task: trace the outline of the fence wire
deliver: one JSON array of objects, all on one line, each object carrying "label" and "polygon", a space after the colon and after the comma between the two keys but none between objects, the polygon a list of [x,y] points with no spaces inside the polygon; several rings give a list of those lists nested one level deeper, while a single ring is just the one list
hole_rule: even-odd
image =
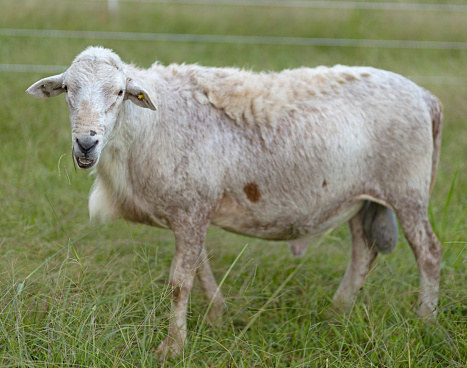
[{"label": "fence wire", "polygon": [[143,3],[166,4],[204,5],[215,6],[223,5],[238,6],[271,7],[304,8],[338,9],[384,10],[399,11],[421,11],[444,12],[467,12],[467,5],[453,4],[424,4],[412,3],[370,2],[348,1],[304,1],[258,0],[101,0],[100,2],[112,2],[115,7],[117,2],[126,3]]},{"label": "fence wire", "polygon": [[390,48],[423,49],[467,50],[467,42],[424,41],[402,40],[353,39],[321,38],[284,37],[266,36],[215,35],[189,34],[144,33],[126,32],[84,31],[52,30],[27,29],[0,29],[0,36],[46,37],[49,38],[69,38],[111,40],[153,41],[164,42],[209,43],[251,44],[266,45],[307,46],[342,47],[369,47]]},{"label": "fence wire", "polygon": [[48,73],[55,74],[64,72],[68,67],[64,66],[54,65],[45,65],[23,64],[0,64],[0,72],[25,72],[44,73]]}]

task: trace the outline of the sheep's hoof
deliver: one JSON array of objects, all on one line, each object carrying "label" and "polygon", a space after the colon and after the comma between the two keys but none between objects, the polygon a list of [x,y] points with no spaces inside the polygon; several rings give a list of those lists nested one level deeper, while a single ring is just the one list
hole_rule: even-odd
[{"label": "sheep's hoof", "polygon": [[181,352],[182,346],[175,339],[171,337],[167,337],[158,347],[156,350],[156,353],[161,359],[174,358],[179,356]]}]

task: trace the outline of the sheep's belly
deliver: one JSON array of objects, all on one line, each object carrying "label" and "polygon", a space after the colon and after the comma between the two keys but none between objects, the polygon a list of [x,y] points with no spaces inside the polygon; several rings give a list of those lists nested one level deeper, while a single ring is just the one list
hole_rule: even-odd
[{"label": "sheep's belly", "polygon": [[245,209],[239,206],[233,199],[224,197],[219,206],[212,220],[212,224],[228,231],[244,235],[271,240],[290,240],[299,238],[307,235],[316,236],[321,235],[327,231],[334,228],[353,217],[361,208],[364,202],[360,199],[351,199],[324,210],[311,209],[306,214],[286,213],[277,210],[276,214],[263,214]]}]

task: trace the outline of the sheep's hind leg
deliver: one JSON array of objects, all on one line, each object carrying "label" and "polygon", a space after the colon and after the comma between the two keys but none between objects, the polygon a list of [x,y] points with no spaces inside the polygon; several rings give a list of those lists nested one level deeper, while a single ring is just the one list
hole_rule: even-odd
[{"label": "sheep's hind leg", "polygon": [[339,309],[347,310],[354,302],[357,296],[359,290],[363,284],[370,269],[372,264],[376,258],[378,252],[371,244],[364,232],[363,227],[363,221],[365,213],[365,209],[361,209],[349,222],[349,226],[352,240],[351,257],[350,261],[343,279],[333,298],[334,305]]},{"label": "sheep's hind leg", "polygon": [[201,253],[196,275],[199,282],[204,293],[206,300],[210,305],[207,317],[208,322],[212,324],[217,324],[221,322],[222,313],[225,308],[225,301],[213,275],[205,247],[204,246]]},{"label": "sheep's hind leg", "polygon": [[408,201],[401,201],[402,205],[397,212],[398,219],[408,241],[412,249],[416,259],[419,271],[420,285],[420,292],[418,302],[418,312],[419,316],[430,319],[435,318],[437,311],[439,282],[440,278],[440,267],[442,255],[442,248],[440,243],[433,231],[427,215],[426,205],[423,207]]}]

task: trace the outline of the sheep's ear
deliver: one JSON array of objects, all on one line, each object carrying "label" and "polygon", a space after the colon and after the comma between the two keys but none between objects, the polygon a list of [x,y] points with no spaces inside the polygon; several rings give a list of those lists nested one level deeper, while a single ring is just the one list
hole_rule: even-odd
[{"label": "sheep's ear", "polygon": [[147,91],[142,87],[132,80],[128,80],[126,88],[126,93],[125,97],[137,105],[144,108],[148,108],[152,110],[157,110],[157,109],[151,97]]},{"label": "sheep's ear", "polygon": [[58,75],[49,77],[41,80],[35,83],[26,90],[27,93],[35,97],[40,98],[47,98],[54,97],[66,91],[65,90],[63,85],[64,77],[63,73]]}]

